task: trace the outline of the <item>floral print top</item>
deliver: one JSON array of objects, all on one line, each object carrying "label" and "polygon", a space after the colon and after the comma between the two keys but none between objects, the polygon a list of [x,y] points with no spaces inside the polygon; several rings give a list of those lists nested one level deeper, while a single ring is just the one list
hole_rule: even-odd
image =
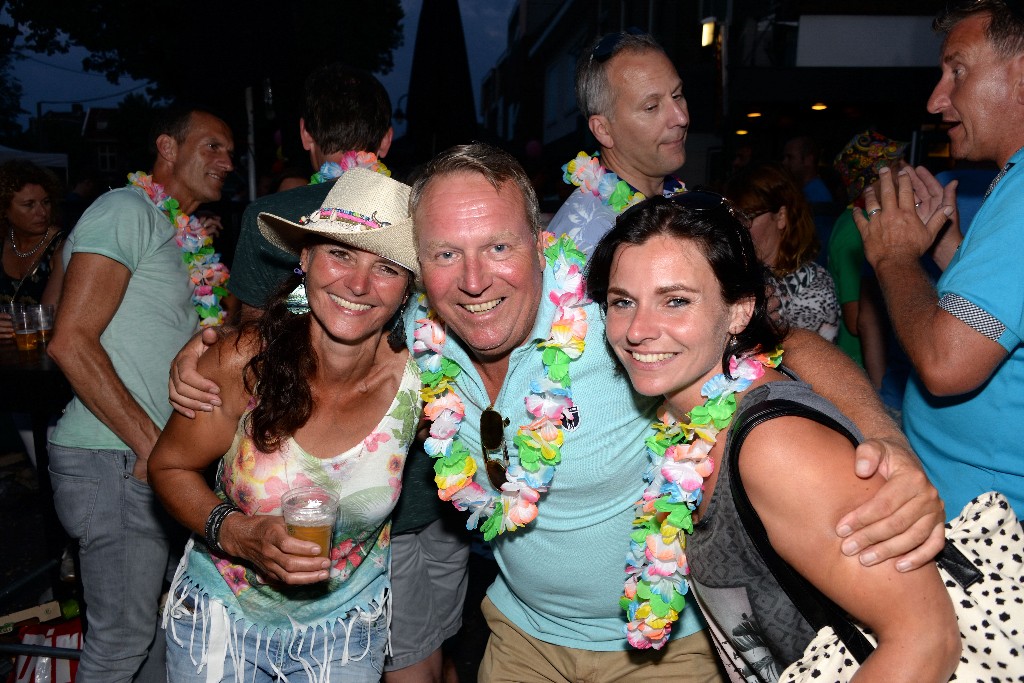
[{"label": "floral print top", "polygon": [[401,491],[401,479],[407,450],[413,439],[421,410],[419,370],[412,359],[407,362],[398,392],[382,421],[358,444],[337,456],[320,459],[308,453],[290,436],[272,454],[259,451],[245,428],[245,419],[240,420],[233,444],[220,461],[217,484],[219,495],[234,502],[247,515],[281,515],[280,496],[291,488],[315,485],[330,490],[340,498],[339,513],[332,540],[330,577],[326,583],[291,587],[265,584],[250,565],[236,562],[234,558],[211,554],[201,539],[194,538],[180,590],[195,590],[223,603],[233,618],[240,618],[259,627],[290,630],[296,625],[315,626],[358,609],[371,611],[380,605],[389,586],[390,548],[390,515]]}]

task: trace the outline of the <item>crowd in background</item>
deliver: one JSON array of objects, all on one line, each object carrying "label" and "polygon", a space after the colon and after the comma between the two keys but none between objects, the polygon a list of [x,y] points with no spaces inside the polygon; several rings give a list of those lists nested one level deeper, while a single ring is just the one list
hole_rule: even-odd
[{"label": "crowd in background", "polygon": [[[339,64],[321,66],[307,79],[299,130],[311,174],[283,169],[245,209],[220,201],[235,167],[233,132],[217,114],[195,107],[171,107],[154,126],[154,166],[97,198],[85,182],[66,195],[51,172],[21,161],[0,165],[0,336],[10,338],[27,306],[57,305],[53,337],[46,348],[76,392],[49,439],[56,511],[78,551],[89,624],[79,681],[285,680],[317,670],[322,680],[456,681],[442,646],[461,625],[471,530],[491,546],[499,572],[481,607],[491,633],[479,670],[481,681],[774,680],[789,666],[817,678],[835,653],[773,566],[783,560],[802,587],[864,628],[872,640],[857,658],[864,676],[941,681],[979,667],[1018,677],[1024,666],[1003,631],[993,654],[972,648],[943,565],[930,561],[947,544],[943,523],[1001,511],[1008,556],[1019,548],[1020,467],[1008,436],[1016,422],[1021,309],[998,294],[1017,290],[1005,252],[1018,242],[1020,177],[1024,20],[1013,2],[984,0],[943,12],[943,75],[927,106],[950,123],[953,158],[999,163],[973,228],[976,200],[946,176],[906,163],[907,144],[874,129],[854,130],[842,150],[825,150],[808,135],[795,135],[765,160],[747,153],[718,188],[688,188],[674,175],[685,162],[689,113],[677,71],[653,36],[633,30],[596,37],[576,66],[577,101],[599,151],[581,152],[562,167],[567,197],[557,212],[542,219],[536,190],[514,156],[482,142],[451,147],[399,182],[383,162],[392,144],[391,103],[374,76]],[[326,540],[300,539],[281,517],[286,492],[310,486],[331,492],[340,513]],[[943,425],[951,416],[983,426],[993,460],[965,459]],[[964,97],[957,59],[1009,86]],[[769,429],[747,422],[754,411],[784,405]],[[979,276],[998,257],[1002,285]],[[744,520],[750,506],[759,518],[761,542]],[[154,615],[170,567],[174,569],[160,618]],[[1019,614],[1024,573],[1009,590]]]}]

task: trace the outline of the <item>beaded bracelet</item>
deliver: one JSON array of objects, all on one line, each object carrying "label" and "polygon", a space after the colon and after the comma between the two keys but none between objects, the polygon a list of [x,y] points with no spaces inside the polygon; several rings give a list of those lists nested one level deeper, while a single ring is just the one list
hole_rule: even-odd
[{"label": "beaded bracelet", "polygon": [[219,536],[221,527],[226,517],[233,513],[242,511],[233,503],[224,501],[220,503],[213,508],[207,520],[205,527],[205,537],[206,543],[209,549],[220,554],[226,554],[219,542]]}]

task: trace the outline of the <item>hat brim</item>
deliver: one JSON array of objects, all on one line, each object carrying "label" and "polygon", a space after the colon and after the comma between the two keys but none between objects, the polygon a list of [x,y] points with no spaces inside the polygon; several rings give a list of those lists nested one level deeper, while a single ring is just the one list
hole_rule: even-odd
[{"label": "hat brim", "polygon": [[420,269],[416,252],[412,217],[407,218],[392,224],[372,229],[366,229],[355,221],[339,220],[299,223],[268,213],[259,213],[258,225],[262,234],[270,243],[287,252],[298,256],[313,236],[317,236],[375,254],[411,272],[418,283],[420,276]]}]

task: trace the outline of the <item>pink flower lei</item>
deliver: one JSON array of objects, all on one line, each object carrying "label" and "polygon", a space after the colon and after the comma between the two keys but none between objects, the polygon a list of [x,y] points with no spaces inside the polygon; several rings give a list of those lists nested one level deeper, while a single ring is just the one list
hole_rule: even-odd
[{"label": "pink flower lei", "polygon": [[[646,198],[644,194],[638,191],[633,191],[629,184],[612,171],[601,165],[599,159],[599,153],[590,156],[580,150],[577,156],[562,167],[564,182],[579,187],[582,192],[590,193],[600,198],[603,203],[611,207],[617,214]],[[681,184],[677,192],[685,192],[685,186]]]},{"label": "pink flower lei", "polygon": [[524,398],[526,411],[536,419],[519,427],[513,441],[518,450],[519,462],[508,466],[506,482],[496,494],[475,482],[477,463],[458,435],[465,412],[464,405],[456,390],[455,380],[462,370],[456,362],[442,355],[446,337],[445,324],[433,310],[426,310],[425,298],[421,296],[419,304],[426,314],[417,321],[413,353],[421,369],[425,415],[430,423],[430,435],[423,447],[435,460],[435,479],[441,500],[450,500],[457,509],[471,511],[466,527],[471,530],[479,525],[487,541],[503,533],[516,531],[537,518],[539,497],[547,491],[561,457],[560,451],[564,438],[561,422],[563,414],[573,406],[569,373],[570,363],[583,355],[587,326],[585,286],[582,273],[585,256],[569,237],[543,233],[547,261],[554,274],[556,285],[550,296],[557,308],[548,339],[537,345],[544,371],[531,385],[531,394]]},{"label": "pink flower lei", "polygon": [[626,580],[620,605],[627,613],[628,622],[624,628],[629,644],[639,649],[659,649],[667,643],[673,625],[686,605],[684,596],[688,590],[685,535],[693,531],[692,513],[702,502],[704,479],[713,472],[715,462],[709,457],[718,434],[730,425],[737,408],[736,394],[745,390],[770,367],[778,367],[782,354],[781,346],[770,353],[730,359],[730,377],[720,373],[703,384],[701,392],[708,401],[695,407],[685,416],[688,421],[679,423],[663,406],[659,419],[651,423],[655,434],[646,440],[651,464],[644,477],[647,485],[642,498],[636,505],[629,552],[626,558]]},{"label": "pink flower lei", "polygon": [[176,231],[176,242],[182,251],[182,258],[188,268],[192,291],[191,300],[199,316],[201,327],[219,326],[225,322],[225,314],[220,301],[229,294],[225,286],[229,278],[228,268],[220,261],[220,254],[216,253],[212,245],[212,237],[197,219],[181,211],[177,200],[166,194],[163,186],[153,180],[152,176],[142,172],[128,174],[129,184],[143,190],[151,201],[168,217]]}]

